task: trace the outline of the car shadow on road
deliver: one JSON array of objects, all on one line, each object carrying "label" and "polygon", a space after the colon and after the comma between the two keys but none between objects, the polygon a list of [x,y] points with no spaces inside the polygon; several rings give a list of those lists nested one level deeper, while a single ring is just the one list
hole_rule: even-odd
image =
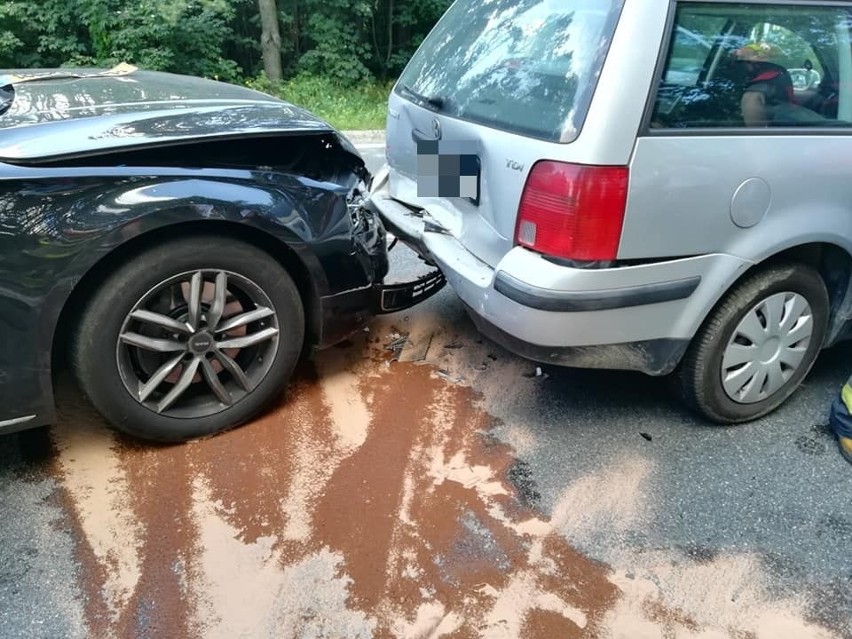
[{"label": "car shadow on road", "polygon": [[[653,377],[638,372],[579,369],[542,365],[541,370],[544,380],[540,386],[537,400],[548,410],[558,413],[598,419],[631,417],[643,421],[655,417],[669,421],[677,421],[688,427],[703,428],[714,425],[691,411],[679,401],[675,376]],[[795,414],[798,420],[804,412],[812,413],[814,422],[824,422],[831,402],[852,371],[852,343],[845,343],[824,351],[803,384],[786,403],[774,413],[774,419],[781,419]],[[507,352],[503,357],[511,357]]]}]

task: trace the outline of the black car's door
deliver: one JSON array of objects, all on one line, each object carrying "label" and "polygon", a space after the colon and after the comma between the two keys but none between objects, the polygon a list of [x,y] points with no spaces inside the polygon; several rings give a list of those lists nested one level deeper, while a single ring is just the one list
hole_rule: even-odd
[{"label": "black car's door", "polygon": [[49,378],[51,345],[40,339],[42,311],[46,296],[51,287],[51,253],[44,239],[50,226],[49,200],[42,198],[21,197],[21,184],[14,180],[4,180],[0,174],[0,433],[49,422],[52,418],[53,406]]}]

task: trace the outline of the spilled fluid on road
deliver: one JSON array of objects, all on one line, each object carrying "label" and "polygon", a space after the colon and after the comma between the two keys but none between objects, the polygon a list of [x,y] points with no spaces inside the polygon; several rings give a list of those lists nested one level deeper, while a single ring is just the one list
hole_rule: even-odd
[{"label": "spilled fluid on road", "polygon": [[[57,452],[54,472],[62,483],[62,497],[74,535],[86,623],[91,637],[406,637],[633,637],[728,637],[773,636],[727,619],[714,628],[687,599],[673,606],[655,596],[654,588],[620,567],[607,566],[581,555],[568,541],[598,502],[601,512],[629,511],[649,471],[644,465],[625,463],[629,476],[590,477],[570,488],[549,518],[535,508],[533,480],[519,470],[516,452],[493,436],[494,423],[475,392],[427,364],[393,361],[380,345],[362,342],[326,352],[302,367],[276,407],[252,424],[210,439],[179,446],[150,446],[113,435],[70,389],[62,399],[63,420],[51,432]],[[806,629],[808,637],[832,636],[794,616],[782,618],[789,627]],[[678,574],[687,591],[695,574],[712,582],[713,572]],[[732,572],[747,570],[747,564],[735,560]]]}]

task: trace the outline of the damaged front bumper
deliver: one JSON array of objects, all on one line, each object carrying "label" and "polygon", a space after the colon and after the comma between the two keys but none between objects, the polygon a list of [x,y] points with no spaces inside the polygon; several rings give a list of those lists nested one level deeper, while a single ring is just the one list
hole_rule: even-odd
[{"label": "damaged front bumper", "polygon": [[440,269],[435,269],[429,273],[415,280],[402,283],[386,284],[381,284],[374,287],[376,298],[374,305],[376,314],[385,314],[397,312],[410,308],[433,296],[445,286],[447,281]]},{"label": "damaged front bumper", "polygon": [[387,233],[381,219],[369,205],[364,197],[351,198],[349,204],[356,242],[360,245],[373,263],[373,269],[376,283],[372,286],[373,298],[370,307],[374,314],[388,314],[408,309],[433,296],[445,286],[447,281],[442,272],[436,268],[427,274],[410,281],[389,284],[385,283],[389,269]]},{"label": "damaged front bumper", "polygon": [[320,298],[320,334],[316,344],[320,348],[327,347],[342,340],[365,325],[371,317],[403,311],[424,301],[439,292],[447,283],[442,271],[435,269],[415,280],[388,283],[389,261],[388,235],[379,216],[365,204],[364,198],[356,190],[348,200],[354,250],[350,258],[350,265],[354,268],[353,258],[365,275],[368,285]]}]

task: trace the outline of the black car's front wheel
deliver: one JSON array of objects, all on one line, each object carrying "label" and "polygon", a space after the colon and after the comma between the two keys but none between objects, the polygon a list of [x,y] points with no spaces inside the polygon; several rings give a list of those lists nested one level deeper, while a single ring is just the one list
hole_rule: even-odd
[{"label": "black car's front wheel", "polygon": [[288,380],[303,348],[305,322],[302,302],[294,282],[281,265],[269,255],[246,243],[225,238],[205,236],[172,240],[131,258],[103,282],[84,310],[72,346],[72,363],[78,383],[96,408],[118,429],[141,438],[163,441],[180,441],[212,434],[240,424],[253,417],[277,397]]}]

